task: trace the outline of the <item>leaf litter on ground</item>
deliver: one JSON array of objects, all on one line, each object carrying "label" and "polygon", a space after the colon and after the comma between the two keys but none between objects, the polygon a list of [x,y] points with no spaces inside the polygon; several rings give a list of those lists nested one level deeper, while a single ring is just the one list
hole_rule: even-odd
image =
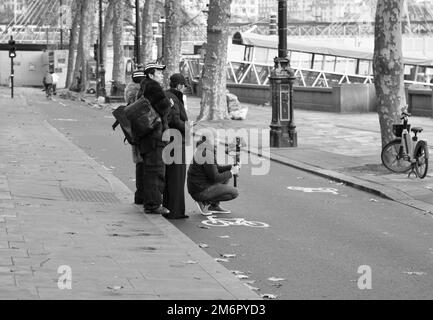
[{"label": "leaf litter on ground", "polygon": [[287,280],[285,278],[272,277],[268,278],[269,281],[276,282],[283,281]]},{"label": "leaf litter on ground", "polygon": [[251,290],[256,291],[260,291],[260,288],[255,287],[248,284],[249,283],[243,283]]}]

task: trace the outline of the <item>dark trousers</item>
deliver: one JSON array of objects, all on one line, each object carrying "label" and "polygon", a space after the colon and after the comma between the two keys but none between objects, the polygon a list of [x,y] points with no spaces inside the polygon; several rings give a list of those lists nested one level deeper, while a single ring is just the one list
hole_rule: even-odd
[{"label": "dark trousers", "polygon": [[158,147],[146,153],[141,155],[143,159],[143,182],[142,186],[143,188],[144,206],[145,210],[150,211],[156,209],[162,205],[162,196],[164,191],[165,183],[165,165],[162,159],[162,153],[163,147]]},{"label": "dark trousers", "polygon": [[144,189],[143,185],[144,175],[144,166],[142,162],[138,163],[136,163],[136,187],[135,198],[135,202],[143,202],[144,198],[144,193],[143,195]]},{"label": "dark trousers", "polygon": [[163,202],[165,207],[170,210],[170,214],[173,216],[181,216],[185,215],[185,194],[184,194],[186,174],[186,164],[172,164],[166,166],[166,184],[164,192],[164,197]]},{"label": "dark trousers", "polygon": [[222,201],[229,201],[237,198],[239,194],[236,188],[228,185],[228,180],[223,183],[218,183],[210,186],[201,192],[193,195],[191,195],[194,200],[208,204],[217,205]]}]

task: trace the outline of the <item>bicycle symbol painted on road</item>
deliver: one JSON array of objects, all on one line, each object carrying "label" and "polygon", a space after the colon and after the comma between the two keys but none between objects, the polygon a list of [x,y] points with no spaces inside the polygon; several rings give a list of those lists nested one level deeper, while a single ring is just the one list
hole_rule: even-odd
[{"label": "bicycle symbol painted on road", "polygon": [[220,227],[237,226],[257,227],[258,228],[268,228],[271,227],[267,224],[262,222],[254,221],[248,221],[244,219],[246,218],[217,218],[213,216],[209,216],[207,220],[202,221],[202,223],[208,226]]}]

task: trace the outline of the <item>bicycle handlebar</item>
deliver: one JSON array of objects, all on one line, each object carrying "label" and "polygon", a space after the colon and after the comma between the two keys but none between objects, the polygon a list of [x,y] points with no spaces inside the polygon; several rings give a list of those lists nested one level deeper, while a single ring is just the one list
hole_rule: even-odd
[{"label": "bicycle handlebar", "polygon": [[411,114],[406,112],[402,112],[401,120],[402,118],[402,120],[407,117],[411,117]]}]

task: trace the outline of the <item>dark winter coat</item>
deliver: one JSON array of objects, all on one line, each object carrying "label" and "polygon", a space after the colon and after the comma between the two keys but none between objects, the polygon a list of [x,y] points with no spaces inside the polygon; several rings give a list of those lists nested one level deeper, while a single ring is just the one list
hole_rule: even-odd
[{"label": "dark winter coat", "polygon": [[[209,187],[215,184],[219,183],[223,183],[232,177],[230,170],[232,169],[232,165],[221,166],[216,163],[216,148],[212,145],[206,143],[208,142],[203,142],[207,144],[204,150],[202,155],[206,158],[206,162],[202,164],[197,163],[194,157],[193,162],[189,167],[187,175],[187,185],[188,191],[190,195],[194,195],[203,191]],[[206,154],[208,150],[209,154]]]},{"label": "dark winter coat", "polygon": [[138,146],[141,154],[144,154],[150,152],[158,147],[163,147],[167,144],[162,139],[163,132],[168,128],[167,117],[170,110],[171,106],[170,102],[165,95],[164,91],[161,86],[158,82],[151,79],[144,79],[141,85],[142,87],[143,96],[149,100],[152,106],[161,118],[161,124],[151,133],[147,136],[141,139]]},{"label": "dark winter coat", "polygon": [[177,129],[181,132],[182,136],[182,141],[185,145],[185,137],[186,131],[185,133],[186,126],[185,124],[188,120],[187,114],[184,105],[183,97],[183,93],[172,88],[165,92],[168,99],[172,100],[174,104],[170,109],[167,119],[169,128]]}]

